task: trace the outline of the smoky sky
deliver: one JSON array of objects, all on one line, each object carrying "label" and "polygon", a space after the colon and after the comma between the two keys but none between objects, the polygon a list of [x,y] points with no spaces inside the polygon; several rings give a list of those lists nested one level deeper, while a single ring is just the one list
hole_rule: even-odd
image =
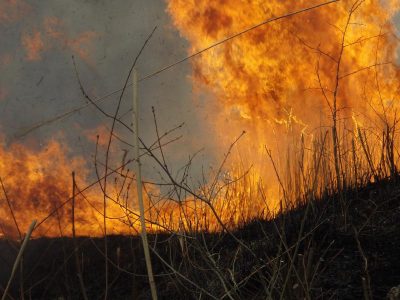
[{"label": "smoky sky", "polygon": [[[186,56],[189,45],[178,33],[165,11],[167,3],[162,0],[64,1],[44,0],[40,1],[0,0],[0,121],[1,131],[9,143],[16,141],[23,143],[35,140],[39,148],[49,138],[62,132],[71,148],[78,154],[89,154],[93,152],[93,142],[86,137],[92,134],[108,134],[101,130],[103,124],[111,125],[100,112],[88,107],[73,115],[40,128],[17,140],[12,136],[23,129],[52,118],[86,102],[80,90],[72,59],[74,55],[81,82],[88,94],[93,100],[123,86],[132,63],[152,31],[157,27],[137,63],[139,79]],[[215,117],[208,104],[213,98],[206,93],[195,94],[190,80],[191,68],[187,61],[139,83],[140,119],[140,134],[144,140],[150,142],[156,137],[151,107],[155,107],[161,134],[184,122],[184,126],[172,137],[183,137],[169,148],[172,165],[177,164],[177,169],[193,153],[206,146],[210,152],[205,151],[199,164],[206,164],[212,161],[213,155],[205,155],[214,151],[212,140],[216,136],[210,122],[204,120]],[[99,102],[101,108],[112,114],[115,110],[119,93]],[[132,105],[131,89],[127,89],[119,115],[129,111]],[[118,128],[124,138],[130,138],[128,131]],[[123,120],[128,124],[131,114],[127,113]],[[396,23],[400,25],[400,17],[396,15]]]},{"label": "smoky sky", "polygon": [[[0,19],[1,90],[0,113],[2,134],[6,136],[8,142],[30,143],[34,139],[39,146],[44,145],[47,139],[62,132],[71,148],[79,155],[83,150],[89,154],[94,151],[93,141],[88,141],[87,136],[95,133],[105,136],[104,124],[110,127],[110,121],[92,107],[88,107],[68,117],[38,129],[21,138],[16,139],[12,136],[31,126],[52,118],[77,106],[84,104],[86,100],[80,90],[72,59],[74,57],[81,81],[88,95],[94,100],[123,86],[134,59],[153,30],[157,28],[137,61],[139,79],[186,56],[188,44],[173,27],[172,22],[165,12],[166,4],[163,0],[138,1],[16,1],[16,3],[0,0],[9,17]],[[150,143],[155,137],[152,107],[155,108],[160,135],[184,122],[184,126],[170,138],[182,137],[178,142],[170,146],[172,160],[187,159],[188,155],[203,147],[201,140],[204,136],[205,127],[200,124],[207,114],[200,98],[194,100],[190,78],[190,66],[187,62],[139,83],[140,136]],[[129,87],[124,96],[119,116],[126,114],[123,120],[129,125],[132,114],[128,112],[132,105],[132,91]],[[114,114],[120,92],[99,102],[99,106],[110,114]],[[124,128],[115,128],[122,138],[132,138]]]},{"label": "smoky sky", "polygon": [[[80,92],[71,57],[74,54],[82,82],[89,95],[95,99],[122,86],[135,57],[152,30],[157,26],[157,30],[145,49],[137,64],[140,77],[168,64],[185,55],[187,44],[173,31],[168,18],[164,12],[166,4],[162,1],[87,1],[49,1],[33,2],[25,1],[31,7],[26,15],[1,27],[1,53],[10,57],[8,64],[2,67],[1,85],[4,92],[1,115],[4,132],[10,133],[17,129],[48,118],[70,108],[83,104],[84,100]],[[185,80],[189,65],[176,66],[173,71],[153,78],[141,84],[141,103],[156,105],[160,102],[174,101],[190,94],[190,89]],[[29,47],[24,46],[24,36],[34,40],[35,32],[40,32],[43,45],[35,57],[31,55]],[[79,122],[84,127],[94,125],[89,108],[81,111],[82,117],[76,116],[67,123]],[[41,135],[51,134],[60,128],[65,129],[66,123],[40,128],[36,134]],[[58,22],[56,30],[62,36],[58,38],[49,37],[49,30],[46,26],[50,21]],[[102,102],[105,107],[117,97],[113,96]]]}]

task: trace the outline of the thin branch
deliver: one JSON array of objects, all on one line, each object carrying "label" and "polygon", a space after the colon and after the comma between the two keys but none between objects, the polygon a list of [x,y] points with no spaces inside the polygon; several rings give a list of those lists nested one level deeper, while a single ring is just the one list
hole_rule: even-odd
[{"label": "thin branch", "polygon": [[[288,17],[311,10],[316,8],[334,3],[341,0],[332,0],[297,11],[283,15],[278,17],[272,18],[256,25],[218,42],[193,54],[186,57],[172,64],[158,70],[138,80],[140,82],[156,75],[162,72],[196,56],[228,41],[239,36],[257,28],[271,22],[276,21]],[[77,112],[90,105],[88,102],[86,104],[73,108],[55,117],[39,123],[30,126],[26,128],[16,132],[13,135],[14,138],[20,138],[30,133],[35,130],[44,126],[49,125],[56,121],[73,114]],[[92,104],[104,99],[114,94],[123,90],[127,87],[131,86],[133,84],[128,84],[130,85],[125,86],[95,100],[90,104]]]}]

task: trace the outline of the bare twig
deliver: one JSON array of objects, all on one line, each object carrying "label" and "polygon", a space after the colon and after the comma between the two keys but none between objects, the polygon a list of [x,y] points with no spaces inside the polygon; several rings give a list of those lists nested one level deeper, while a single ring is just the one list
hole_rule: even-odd
[{"label": "bare twig", "polygon": [[[337,2],[341,0],[333,0],[326,2],[320,4],[308,7],[304,9],[283,15],[278,17],[272,18],[247,29],[227,38],[205,48],[174,63],[149,74],[138,80],[138,82],[145,80],[158,74],[183,62],[224,43],[230,40],[248,32],[266,24],[275,21],[317,8]],[[13,138],[20,138],[32,132],[41,127],[52,124],[56,121],[73,114],[92,104],[104,99],[114,94],[123,90],[127,87],[131,86],[133,84],[129,84],[95,100],[90,103],[85,104],[71,109],[54,117],[42,122],[32,125],[13,134]]]},{"label": "bare twig", "polygon": [[143,198],[142,193],[141,170],[139,154],[139,149],[138,126],[138,100],[137,73],[137,69],[133,67],[133,108],[134,116],[133,114],[134,136],[134,145],[136,168],[136,174],[137,192],[139,204],[141,225],[142,229],[142,237],[144,250],[147,269],[149,277],[149,282],[152,296],[153,300],[157,300],[157,294],[152,269],[146,230],[146,226],[144,212]]},{"label": "bare twig", "polygon": [[86,300],[88,300],[85,287],[84,284],[81,270],[79,261],[78,250],[75,231],[75,185],[76,187],[75,180],[75,172],[72,172],[73,185],[72,204],[72,234],[74,246],[75,260],[76,262],[77,274],[79,281],[83,297]]},{"label": "bare twig", "polygon": [[1,300],[5,300],[8,294],[8,292],[10,285],[18,266],[21,259],[26,246],[29,239],[37,221],[35,218],[29,228],[27,233],[22,244],[21,249],[20,249],[16,260],[13,267],[9,280]]}]

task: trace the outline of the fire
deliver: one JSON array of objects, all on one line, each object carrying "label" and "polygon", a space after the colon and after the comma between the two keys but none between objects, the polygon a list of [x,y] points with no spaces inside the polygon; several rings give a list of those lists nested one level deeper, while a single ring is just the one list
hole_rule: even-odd
[{"label": "fire", "polygon": [[[23,235],[34,218],[40,225],[35,228],[33,236],[38,237],[45,236],[49,237],[66,236],[72,236],[72,171],[76,174],[75,220],[76,234],[80,236],[102,236],[104,232],[103,218],[104,198],[102,187],[104,187],[104,155],[99,154],[96,158],[96,172],[100,178],[101,187],[93,171],[94,161],[75,154],[67,145],[61,132],[47,142],[41,142],[39,146],[31,140],[28,146],[15,142],[8,146],[5,141],[4,136],[0,135],[0,237],[18,238],[18,229]],[[110,158],[106,205],[107,225],[107,234],[136,234],[140,232],[140,227],[136,186],[134,174],[129,170],[129,156],[117,162]],[[152,184],[144,184],[144,199],[146,219],[150,221],[147,226],[150,232],[157,230],[180,230],[183,225],[187,228],[200,224],[204,225],[209,218],[208,227],[214,230],[219,228],[213,219],[211,211],[196,199],[191,198],[183,199],[180,203],[167,201]],[[98,138],[93,136],[92,131],[86,131],[88,140],[104,148],[109,133],[102,130]],[[224,209],[217,207],[218,212]],[[113,149],[112,154],[118,154]]]},{"label": "fire", "polygon": [[[94,144],[96,144],[99,146],[104,148],[107,147],[109,140],[109,134],[110,134],[107,128],[103,125],[100,125],[95,128],[91,129],[87,129],[83,131],[84,134],[86,138]],[[115,149],[110,147],[110,151],[114,151]]]},{"label": "fire", "polygon": [[[315,66],[319,55],[304,44],[320,49],[334,58],[338,56],[341,39],[340,28],[344,27],[352,1],[348,0],[291,17],[254,30],[203,54],[200,58],[193,60],[193,81],[196,85],[200,84],[205,85],[212,90],[218,102],[227,107],[225,113],[229,115],[232,108],[238,108],[254,120],[279,118],[291,109],[303,119],[315,113],[315,108],[327,108],[320,94],[308,90],[316,86]],[[224,38],[272,17],[282,15],[289,11],[289,6],[279,1],[262,2],[258,1],[179,1],[169,0],[168,11],[174,20],[174,24],[191,44],[190,53],[198,51]],[[377,63],[394,61],[397,57],[398,42],[392,34],[386,34],[376,38],[379,34],[394,32],[395,28],[391,20],[400,4],[397,0],[382,4],[374,2],[363,3],[352,20],[353,26],[346,36],[346,47],[342,69],[343,75],[368,67],[378,59]],[[367,107],[360,99],[363,84],[355,85],[364,82],[368,69],[356,75],[347,77],[340,82],[340,104],[345,105],[353,102],[358,109]],[[334,88],[335,70],[329,58],[322,56],[320,60],[320,70],[324,85],[330,90]],[[313,4],[306,1],[297,1],[290,4],[290,12]],[[398,70],[394,65],[383,66],[385,78],[397,74]],[[369,37],[376,37],[354,45],[350,44]],[[375,57],[377,44],[379,48],[379,58]],[[250,127],[258,127],[260,121]],[[239,123],[247,124],[241,120]]]},{"label": "fire", "polygon": [[[175,191],[163,194],[155,186],[146,185],[146,218],[157,224],[148,223],[149,229],[222,229],[214,213],[230,228],[256,216],[271,216],[278,211],[298,204],[294,202],[307,192],[322,193],[326,187],[333,189],[332,182],[334,176],[333,141],[326,138],[332,129],[334,119],[337,123],[339,158],[347,163],[341,167],[340,179],[351,184],[358,181],[356,172],[371,168],[374,174],[388,167],[379,160],[381,152],[390,142],[386,137],[395,136],[384,126],[397,121],[395,113],[399,105],[400,69],[395,63],[399,44],[392,19],[400,7],[399,0],[361,2],[349,20],[349,11],[355,1],[342,1],[262,26],[203,53],[192,61],[193,71],[192,80],[197,92],[206,87],[215,99],[215,117],[211,119],[221,137],[213,140],[218,149],[227,149],[242,131],[247,132],[232,149],[221,170],[212,170],[203,186],[192,188],[197,197],[186,191],[182,194]],[[27,148],[17,143],[7,147],[4,140],[0,140],[0,176],[20,228],[27,228],[33,217],[43,221],[58,207],[67,202],[34,232],[38,235],[57,236],[61,234],[71,235],[70,200],[72,189],[71,171],[77,172],[77,182],[80,189],[90,186],[91,171],[87,161],[77,155],[73,157],[71,151],[60,138],[54,138],[41,148]],[[315,4],[308,1],[244,1],[168,0],[167,12],[171,15],[175,26],[190,43],[189,55],[199,51],[218,41],[271,18]],[[113,161],[110,171],[121,167],[109,181],[107,192],[108,233],[127,233],[140,229],[137,223],[134,174],[122,165],[128,161],[126,151],[122,159]],[[29,60],[40,59],[43,52],[59,44],[86,59],[90,50],[90,41],[99,34],[89,31],[75,37],[66,30],[65,22],[56,18],[44,19],[42,28],[23,35],[23,43]],[[77,235],[103,235],[103,193],[98,183],[76,197]],[[3,234],[17,235],[4,191],[2,192],[0,210]],[[108,131],[102,128],[84,131],[89,140],[104,148],[108,142]],[[104,157],[96,157],[100,176],[104,173]],[[118,156],[118,152],[113,150],[112,155]]]},{"label": "fire", "polygon": [[24,47],[27,53],[27,60],[35,61],[36,60],[40,60],[41,58],[40,52],[43,51],[44,47],[44,43],[42,40],[42,34],[39,30],[35,29],[32,36],[26,32],[25,31],[21,38],[22,40],[22,44]]},{"label": "fire", "polygon": [[61,48],[63,50],[67,50],[78,55],[85,60],[89,60],[88,56],[92,40],[101,34],[89,30],[77,35],[72,35],[65,27],[65,22],[55,17],[43,19],[42,30],[36,29],[32,33],[26,32],[23,35],[21,39],[23,45],[27,53],[27,60],[40,60],[43,52],[55,48]]},{"label": "fire", "polygon": [[80,34],[76,36],[72,36],[65,28],[64,22],[60,20],[55,17],[44,19],[43,24],[47,36],[59,41],[63,46],[63,47],[71,50],[82,58],[86,59],[89,53],[89,47],[91,42],[93,38],[98,37],[100,34],[93,31],[87,31]]},{"label": "fire", "polygon": [[[72,171],[76,172],[75,223],[77,236],[102,236],[104,232],[103,220],[104,194],[101,187],[104,186],[104,154],[99,154],[96,158],[97,175],[101,178],[101,186],[94,175],[93,168],[94,162],[73,153],[66,143],[62,132],[48,141],[39,143],[31,141],[23,145],[17,142],[7,145],[4,137],[0,134],[0,237],[18,238],[18,230],[23,234],[35,217],[40,225],[35,229],[33,237],[45,237],[72,236],[72,175]],[[179,200],[171,201],[151,184],[146,184],[145,178],[144,198],[149,231],[162,230],[194,230],[199,229],[218,230],[222,228],[215,218],[214,214],[209,205],[188,194]],[[107,234],[137,234],[140,230],[136,194],[135,176],[129,169],[129,156],[117,162],[112,157],[109,166],[109,173],[106,204],[107,208]],[[224,185],[235,180],[228,174],[224,174],[220,180],[215,180],[214,193],[208,185],[195,192],[202,197],[208,199],[219,216],[229,227],[233,227],[250,217],[256,214],[254,203],[247,192],[256,188],[255,183],[246,179],[239,185],[229,184],[227,189]],[[105,136],[109,135],[108,131],[98,129],[85,131],[87,139],[102,148],[107,145]],[[225,201],[219,201],[218,196],[223,192]],[[117,157],[118,151],[112,150],[112,156]]]},{"label": "fire", "polygon": [[[318,154],[317,144],[323,141],[321,126],[332,127],[334,95],[338,63],[346,24],[349,23],[345,35],[340,66],[337,100],[337,118],[340,122],[339,129],[340,147],[345,147],[349,141],[346,126],[353,127],[352,117],[375,124],[378,135],[382,136],[380,120],[385,116],[393,122],[393,115],[389,114],[399,107],[399,88],[400,68],[394,64],[398,56],[399,42],[394,33],[396,29],[392,20],[400,5],[400,1],[358,1],[360,4],[348,22],[349,12],[356,0],[344,0],[268,24],[251,31],[203,53],[191,61],[193,68],[192,81],[197,91],[206,88],[213,93],[218,114],[214,119],[217,132],[221,133],[221,145],[227,147],[243,129],[248,133],[238,147],[242,166],[244,161],[253,168],[249,182],[260,182],[264,179],[268,205],[276,208],[283,195],[283,187],[276,180],[275,172],[286,180],[285,187],[287,193],[291,192],[295,198],[301,196],[301,191],[296,191],[294,182],[304,180],[298,168],[300,162],[306,168],[307,149],[313,148]],[[245,1],[241,0],[223,1],[191,0],[186,1],[168,0],[167,12],[171,15],[174,25],[190,43],[189,55],[217,42],[271,18],[283,15],[319,3],[315,1]],[[265,208],[265,202],[253,195],[251,199],[256,203],[258,213]],[[266,148],[273,152],[277,171],[273,166],[265,152]],[[238,165],[234,163],[233,170],[239,170]],[[324,184],[324,179],[319,179],[320,187]],[[324,146],[332,147],[330,140]],[[378,138],[374,143],[383,144]],[[314,168],[310,165],[310,174]]]},{"label": "fire", "polygon": [[0,3],[0,25],[2,25],[6,26],[13,23],[14,22],[21,19],[31,11],[31,6],[20,0],[1,0]]},{"label": "fire", "polygon": [[[72,186],[72,171],[75,171],[77,185],[80,191],[89,186],[89,169],[93,166],[79,156],[73,156],[71,149],[67,146],[63,137],[60,135],[53,138],[43,145],[36,145],[32,143],[31,147],[17,143],[7,146],[2,135],[0,141],[0,175],[5,191],[0,185],[0,211],[1,225],[0,236],[5,235],[13,237],[17,237],[17,232],[7,200],[8,200],[21,232],[24,233],[35,217],[39,222],[47,220],[34,231],[34,237],[47,236],[58,236],[63,235],[68,236],[72,235],[71,206]],[[103,196],[97,184],[75,197],[75,218],[77,235],[98,236],[103,235]],[[110,188],[109,195],[114,201],[108,199],[107,204],[107,232],[111,234],[128,233],[132,230],[128,224],[135,225],[137,217],[126,210],[122,210],[118,201],[131,208],[134,213],[136,208],[131,204],[132,199],[127,200]],[[135,193],[133,186],[131,193]],[[110,177],[110,183],[114,179]]]}]

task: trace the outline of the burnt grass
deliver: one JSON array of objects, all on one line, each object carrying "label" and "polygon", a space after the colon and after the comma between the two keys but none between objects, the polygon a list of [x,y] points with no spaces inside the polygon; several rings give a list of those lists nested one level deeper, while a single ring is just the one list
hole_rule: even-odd
[{"label": "burnt grass", "polygon": [[[370,277],[370,285],[373,299],[384,299],[391,288],[400,284],[400,179],[396,178],[368,184],[357,189],[347,189],[342,194],[328,193],[323,197],[314,201],[305,223],[304,237],[299,248],[299,259],[305,256],[310,268],[306,276],[312,284],[310,291],[311,299],[364,299],[362,279]],[[236,283],[243,281],[236,294],[240,299],[263,299],[263,289],[256,271],[256,259],[226,232],[218,233],[204,232],[190,235],[183,252],[177,236],[165,233],[149,236],[150,243],[164,260],[195,284],[189,282],[178,276],[153,253],[152,262],[159,299],[210,299],[201,289],[219,298],[224,295],[224,291],[203,251],[205,244],[218,264],[219,272],[229,279],[233,272]],[[40,238],[29,241],[24,256],[22,273],[16,272],[9,293],[14,299],[21,299],[21,277],[25,299],[82,299],[76,268],[72,238]],[[109,272],[109,282],[108,299],[151,299],[141,240],[136,236],[115,236],[108,236]],[[259,218],[251,220],[234,230],[234,234],[260,258],[267,260],[276,257],[281,239],[277,231],[285,221],[284,239],[288,248],[296,243],[306,204],[300,204],[297,208],[270,220]],[[86,291],[89,299],[104,298],[105,282],[104,238],[78,237],[77,241],[79,246],[79,257]],[[16,255],[18,244],[2,239],[0,243],[0,284],[2,288],[6,286]],[[298,299],[303,297],[293,275],[289,281],[286,298]],[[278,276],[285,276],[289,255],[280,256],[281,267]],[[346,203],[347,209],[345,223],[341,204]],[[302,268],[296,261],[294,267],[302,277]],[[267,277],[268,267],[261,269]],[[294,247],[288,251],[292,257]],[[282,280],[277,283],[279,290]],[[366,265],[360,249],[366,259]]]}]

